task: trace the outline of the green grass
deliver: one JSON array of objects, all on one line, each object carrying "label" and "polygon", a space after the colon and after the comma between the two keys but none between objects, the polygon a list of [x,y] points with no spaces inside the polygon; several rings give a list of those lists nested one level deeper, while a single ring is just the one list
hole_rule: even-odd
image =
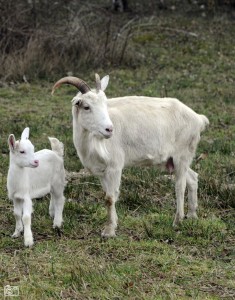
[{"label": "green grass", "polygon": [[[8,153],[7,138],[10,133],[14,133],[18,139],[23,128],[29,125],[31,132],[31,139],[37,150],[49,146],[48,136],[57,136],[65,145],[65,167],[70,172],[77,172],[82,168],[72,142],[71,100],[76,91],[70,87],[63,87],[52,97],[50,93],[52,82],[45,82],[9,85],[0,89],[1,106],[0,111],[1,182],[0,195],[0,299],[3,298],[3,287],[8,284],[20,287],[20,299],[216,299],[234,299],[235,295],[235,122],[235,74],[234,21],[225,16],[207,18],[183,16],[177,18],[174,14],[167,13],[157,18],[155,27],[136,32],[128,45],[145,58],[136,59],[136,68],[121,67],[117,69],[99,70],[100,75],[110,73],[111,79],[107,92],[108,97],[130,94],[177,97],[198,112],[207,115],[210,120],[210,127],[202,136],[196,157],[203,153],[207,153],[206,159],[193,163],[193,167],[199,174],[199,219],[195,221],[187,220],[176,230],[172,226],[175,211],[174,190],[174,182],[169,176],[165,176],[156,169],[145,169],[133,168],[125,170],[123,174],[120,198],[117,207],[119,218],[119,225],[116,239],[102,240],[99,235],[106,219],[106,211],[101,187],[97,178],[90,176],[69,181],[65,191],[67,200],[64,211],[64,223],[61,235],[52,228],[52,222],[48,214],[48,197],[35,201],[32,226],[35,242],[34,248],[26,249],[23,245],[23,238],[11,239],[14,228],[14,218],[12,212],[12,203],[7,199],[6,180],[8,165]],[[95,71],[84,74],[76,74],[92,85]],[[165,28],[175,28],[197,33],[197,38]]]}]

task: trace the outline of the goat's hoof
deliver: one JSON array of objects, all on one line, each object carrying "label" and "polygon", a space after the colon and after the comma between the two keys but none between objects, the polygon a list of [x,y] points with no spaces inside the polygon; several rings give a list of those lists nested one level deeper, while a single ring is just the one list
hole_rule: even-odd
[{"label": "goat's hoof", "polygon": [[55,211],[53,210],[49,210],[49,214],[51,218],[54,218],[55,214]]},{"label": "goat's hoof", "polygon": [[21,235],[22,231],[15,231],[12,235],[11,237],[13,238],[17,238]]},{"label": "goat's hoof", "polygon": [[181,217],[178,215],[176,215],[173,223],[173,227],[178,227],[182,222],[184,218],[184,217],[185,216]]},{"label": "goat's hoof", "polygon": [[24,245],[27,247],[32,247],[34,243],[32,238],[26,238],[24,241]]},{"label": "goat's hoof", "polygon": [[188,212],[187,215],[187,219],[198,219],[198,217],[196,213],[194,212]]},{"label": "goat's hoof", "polygon": [[58,223],[54,223],[53,226],[54,229],[60,229],[62,225],[62,222]]},{"label": "goat's hoof", "polygon": [[54,226],[53,227],[56,233],[59,237],[61,237],[63,233],[60,227]]},{"label": "goat's hoof", "polygon": [[101,236],[103,238],[107,238],[114,237],[116,236],[115,229],[107,227],[108,228],[106,228],[102,231]]},{"label": "goat's hoof", "polygon": [[54,219],[53,223],[53,227],[54,229],[59,228],[57,229],[61,228],[61,227],[63,223],[63,219],[61,218],[57,218],[59,219]]}]

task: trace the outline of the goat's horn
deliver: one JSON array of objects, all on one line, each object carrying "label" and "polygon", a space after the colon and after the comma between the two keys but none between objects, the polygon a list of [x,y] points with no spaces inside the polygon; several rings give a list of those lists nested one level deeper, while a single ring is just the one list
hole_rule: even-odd
[{"label": "goat's horn", "polygon": [[83,95],[91,90],[87,83],[80,79],[76,77],[69,76],[67,77],[62,78],[55,83],[52,89],[51,95],[52,93],[52,96],[56,88],[60,87],[63,84],[69,84],[75,86]]},{"label": "goat's horn", "polygon": [[100,89],[101,91],[101,82],[100,77],[96,72],[95,77],[96,81],[96,85],[97,93]]}]

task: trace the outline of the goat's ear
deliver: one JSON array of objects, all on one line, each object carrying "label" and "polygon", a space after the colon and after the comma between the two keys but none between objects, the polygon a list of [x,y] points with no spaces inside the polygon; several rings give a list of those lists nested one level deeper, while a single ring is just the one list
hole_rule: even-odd
[{"label": "goat's ear", "polygon": [[9,148],[11,152],[15,152],[14,151],[16,147],[15,137],[14,134],[10,134],[8,140],[8,142]]},{"label": "goat's ear", "polygon": [[72,102],[72,105],[78,107],[81,105],[82,100],[76,97],[74,97],[71,102]]},{"label": "goat's ear", "polygon": [[24,139],[28,139],[29,137],[29,127],[26,127],[23,131],[21,135],[21,139],[23,140]]},{"label": "goat's ear", "polygon": [[107,88],[109,81],[109,75],[104,76],[101,80],[101,90],[104,91],[105,91],[106,87]]}]

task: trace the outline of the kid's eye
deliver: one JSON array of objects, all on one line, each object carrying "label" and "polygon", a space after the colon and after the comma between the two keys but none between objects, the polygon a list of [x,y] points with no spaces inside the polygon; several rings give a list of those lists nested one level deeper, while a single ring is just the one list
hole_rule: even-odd
[{"label": "kid's eye", "polygon": [[84,110],[89,110],[91,108],[88,106],[84,106]]},{"label": "kid's eye", "polygon": [[24,151],[20,151],[21,154],[24,154],[26,152]]}]

